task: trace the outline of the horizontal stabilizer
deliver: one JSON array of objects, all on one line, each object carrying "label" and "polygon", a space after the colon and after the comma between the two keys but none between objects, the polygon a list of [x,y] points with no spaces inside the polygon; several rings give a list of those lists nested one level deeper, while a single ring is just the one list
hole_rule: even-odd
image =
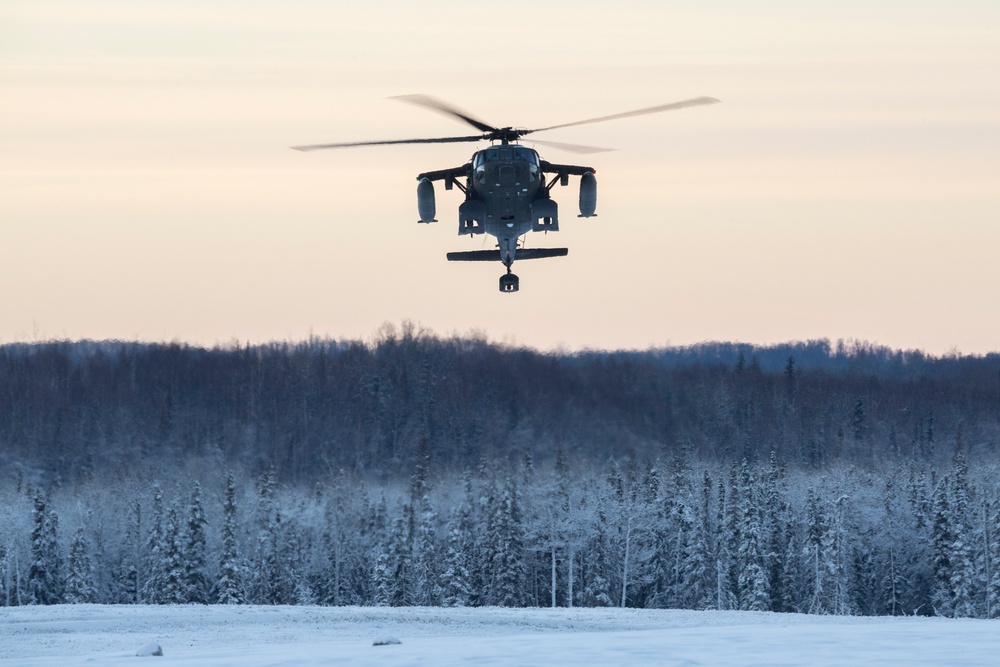
[{"label": "horizontal stabilizer", "polygon": [[532,248],[530,249],[519,249],[516,254],[515,259],[537,259],[568,256],[568,248]]},{"label": "horizontal stabilizer", "polygon": [[[480,250],[478,251],[450,252],[446,254],[448,261],[500,261],[501,257],[498,250]],[[529,259],[537,259],[568,256],[568,248],[532,248],[530,249],[517,249],[514,260]]]},{"label": "horizontal stabilizer", "polygon": [[500,256],[499,251],[495,250],[482,250],[478,251],[450,252],[447,255],[447,261],[500,261]]}]

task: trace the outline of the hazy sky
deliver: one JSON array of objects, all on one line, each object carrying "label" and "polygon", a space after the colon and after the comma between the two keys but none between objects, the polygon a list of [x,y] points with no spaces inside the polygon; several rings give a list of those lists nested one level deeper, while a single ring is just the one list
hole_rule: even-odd
[{"label": "hazy sky", "polygon": [[[410,319],[443,335],[470,332],[541,348],[618,348],[725,340],[766,343],[824,337],[865,339],[894,347],[972,353],[1000,350],[997,259],[1000,241],[1000,3],[992,1],[676,2],[657,0],[473,3],[187,0],[1,0],[0,5],[0,342],[55,338],[177,340],[206,344],[322,336],[367,338],[383,323]],[[553,191],[563,210],[560,233],[528,236],[529,246],[569,246],[568,258],[517,262],[522,292],[506,296],[496,290],[501,264],[448,264],[445,252],[490,247],[456,233],[461,192],[438,189],[438,224],[416,225],[415,174],[464,164],[475,145],[406,146],[300,153],[287,147],[307,143],[469,134],[469,128],[439,115],[386,98],[416,92],[442,97],[493,124],[538,127],[705,95],[724,104],[549,132],[540,138],[619,149],[584,157],[540,147],[546,160],[593,165],[599,180],[598,218],[576,219],[577,184]]]}]

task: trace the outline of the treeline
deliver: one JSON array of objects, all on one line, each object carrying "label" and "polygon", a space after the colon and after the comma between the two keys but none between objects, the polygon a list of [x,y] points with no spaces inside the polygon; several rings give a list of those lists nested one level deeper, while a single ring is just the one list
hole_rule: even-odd
[{"label": "treeline", "polygon": [[408,605],[611,606],[765,610],[822,614],[1000,616],[1000,497],[996,467],[970,470],[959,441],[951,463],[940,472],[923,464],[874,471],[845,465],[830,466],[823,474],[786,469],[773,458],[756,464],[702,465],[683,449],[665,460],[573,468],[560,450],[551,465],[536,466],[529,457],[516,463],[492,462],[462,473],[436,471],[422,450],[409,483],[374,485],[343,471],[305,487],[278,483],[269,468],[255,479],[205,471],[200,478],[155,481],[157,471],[139,468],[131,476],[45,490],[24,481],[0,491],[0,605],[72,603]]},{"label": "treeline", "polygon": [[995,457],[1000,433],[1000,356],[939,358],[856,343],[820,341],[763,348],[721,343],[646,352],[551,354],[495,344],[474,336],[440,338],[406,324],[384,327],[372,341],[327,341],[205,348],[176,344],[63,342],[0,345],[0,464],[8,481],[17,470],[28,479],[51,485],[104,476],[134,465],[171,466],[196,458],[255,473],[273,465],[280,480],[306,484],[341,468],[365,478],[388,480],[412,472],[420,441],[427,442],[431,463],[457,471],[483,460],[530,455],[543,463],[560,447],[581,461],[649,460],[683,446],[698,460],[722,463],[753,462],[773,451],[784,464],[821,469],[832,464],[916,460],[947,466],[951,442],[960,428],[971,460]]}]

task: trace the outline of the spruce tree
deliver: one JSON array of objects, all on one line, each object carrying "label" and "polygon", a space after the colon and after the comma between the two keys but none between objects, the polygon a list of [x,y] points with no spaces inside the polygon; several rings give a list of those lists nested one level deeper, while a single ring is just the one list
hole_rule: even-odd
[{"label": "spruce tree", "polygon": [[718,483],[716,524],[718,533],[715,545],[715,584],[713,596],[713,607],[718,610],[727,610],[739,608],[736,596],[736,554],[738,550],[738,528],[735,509],[732,505],[731,495],[728,499],[725,485],[721,479]]},{"label": "spruce tree", "polygon": [[471,539],[460,509],[447,525],[448,536],[442,571],[440,578],[441,601],[444,606],[459,607],[469,606],[472,601],[471,579],[468,550],[471,545]]},{"label": "spruce tree", "polygon": [[[949,491],[950,499],[949,503],[952,540],[950,551],[950,590],[953,597],[950,606],[952,615],[956,617],[973,617],[977,615],[976,602],[977,593],[976,568],[973,551],[973,539],[970,515],[970,495],[967,476],[967,465],[964,454],[959,448],[954,460]],[[960,448],[961,438],[960,432],[958,438]]]},{"label": "spruce tree", "polygon": [[164,550],[165,552],[163,500],[162,492],[159,484],[155,484],[153,488],[152,514],[150,530],[146,540],[145,559],[143,570],[145,577],[140,590],[141,602],[149,604],[163,604],[165,600],[163,591],[166,577]]},{"label": "spruce tree", "polygon": [[931,601],[935,614],[949,616],[953,614],[954,593],[952,579],[953,571],[952,552],[955,541],[952,522],[952,517],[947,490],[948,480],[944,479],[935,489],[932,499],[932,533],[933,559],[932,563],[934,583]]},{"label": "spruce tree", "polygon": [[201,500],[201,483],[195,482],[191,495],[186,528],[184,532],[184,570],[185,602],[207,604],[210,599],[210,585],[206,572],[206,528],[207,522]]},{"label": "spruce tree", "polygon": [[807,592],[807,612],[813,614],[821,614],[830,612],[827,602],[827,581],[829,576],[824,557],[824,541],[828,532],[827,519],[821,507],[818,496],[814,489],[810,487],[807,492],[806,509],[807,513],[806,522],[806,541],[803,552],[805,563],[806,579],[808,583]]},{"label": "spruce tree", "polygon": [[259,480],[258,494],[254,520],[254,524],[257,533],[255,551],[248,575],[249,602],[256,604],[275,604],[275,588],[279,574],[275,549],[280,540],[280,515],[275,497],[275,476],[273,467],[268,467],[262,474]]},{"label": "spruce tree", "polygon": [[409,575],[411,584],[408,591],[408,604],[424,606],[438,604],[440,597],[439,579],[440,575],[440,560],[436,534],[437,515],[430,504],[429,490],[426,486],[413,509],[413,534],[410,540],[410,560]]},{"label": "spruce tree", "polygon": [[757,611],[770,611],[770,583],[765,563],[764,547],[766,539],[764,532],[763,512],[758,502],[756,484],[744,461],[741,492],[742,507],[741,514],[742,522],[740,532],[741,538],[738,556],[740,571],[738,579],[740,608],[744,610]]},{"label": "spruce tree", "polygon": [[594,519],[593,535],[585,550],[585,556],[582,569],[583,591],[581,598],[583,606],[609,607],[614,605],[610,583],[611,575],[608,520],[602,497],[598,496]]},{"label": "spruce tree", "polygon": [[395,597],[391,555],[388,550],[388,544],[383,544],[381,548],[377,549],[375,557],[372,563],[372,590],[371,603],[376,606],[391,606]]},{"label": "spruce tree", "polygon": [[714,605],[716,578],[711,519],[712,509],[712,480],[706,471],[702,479],[701,504],[698,512],[687,521],[691,528],[691,533],[687,541],[687,552],[684,559],[683,582],[683,606],[694,609],[711,609]]},{"label": "spruce tree", "polygon": [[130,508],[130,514],[122,540],[118,558],[113,577],[113,601],[125,604],[137,604],[140,600],[140,590],[142,558],[140,543],[142,534],[142,517],[141,504],[139,500],[135,500]]},{"label": "spruce tree", "polygon": [[57,515],[49,507],[47,497],[40,491],[36,491],[34,498],[33,525],[31,551],[31,564],[28,575],[29,600],[31,604],[51,605],[61,602],[63,597],[63,563],[58,551],[58,543],[57,539],[58,521]]},{"label": "spruce tree", "polygon": [[349,604],[356,602],[350,582],[360,548],[360,541],[362,537],[358,532],[364,528],[356,526],[346,504],[347,495],[352,491],[344,470],[340,470],[334,479],[325,507],[325,528],[321,534],[326,553],[327,566],[319,593],[326,604],[335,605]]},{"label": "spruce tree", "polygon": [[442,603],[447,606],[469,606],[475,603],[473,571],[476,543],[473,492],[470,476],[466,472],[463,476],[464,492],[463,499],[459,507],[453,514],[447,528],[448,535],[446,551],[440,581]]},{"label": "spruce tree", "polygon": [[852,613],[850,602],[850,574],[848,563],[850,553],[848,541],[849,529],[847,525],[847,496],[842,495],[834,502],[822,541],[822,554],[827,571],[829,584],[828,588],[829,612],[838,615],[848,615]]},{"label": "spruce tree", "polygon": [[526,574],[524,540],[524,530],[521,505],[515,481],[508,477],[499,493],[499,501],[490,510],[490,517],[487,522],[487,532],[492,532],[492,542],[483,555],[488,559],[487,604],[509,607],[518,607],[524,605]]},{"label": "spruce tree", "polygon": [[409,591],[412,584],[411,579],[411,555],[405,522],[402,517],[397,517],[393,523],[387,552],[388,564],[387,571],[388,581],[380,582],[381,586],[386,589],[388,602],[391,606],[405,606],[409,599]]},{"label": "spruce tree", "polygon": [[686,547],[681,576],[681,585],[680,606],[695,609],[707,609],[712,607],[715,578],[711,560],[711,548],[709,542],[708,527],[702,516],[691,516],[685,522],[690,528],[690,535],[686,542]]},{"label": "spruce tree", "polygon": [[70,547],[65,596],[65,602],[70,604],[94,603],[96,593],[93,580],[94,576],[89,553],[90,546],[85,537],[84,531],[81,527],[76,533]]},{"label": "spruce tree", "polygon": [[217,592],[217,603],[222,604],[244,604],[246,600],[244,590],[244,568],[240,558],[237,542],[237,514],[235,481],[231,472],[227,479],[223,515],[222,539],[223,543],[219,567],[220,573]]},{"label": "spruce tree", "polygon": [[180,513],[176,502],[173,502],[167,512],[164,526],[162,560],[160,568],[163,574],[163,584],[160,598],[158,602],[162,604],[179,604],[187,601],[187,590],[185,578],[185,570]]}]

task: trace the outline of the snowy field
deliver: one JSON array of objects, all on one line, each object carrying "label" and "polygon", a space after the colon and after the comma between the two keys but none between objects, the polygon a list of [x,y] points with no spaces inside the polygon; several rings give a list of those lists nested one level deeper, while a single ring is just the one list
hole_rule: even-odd
[{"label": "snowy field", "polygon": [[[324,665],[435,666],[464,665],[569,665],[746,666],[838,665],[963,666],[1000,664],[1000,622],[979,620],[831,617],[745,612],[704,612],[657,610],[561,609],[496,609],[161,606],[74,606],[0,608],[0,664],[21,666],[178,665],[265,667],[299,667]],[[137,650],[153,641],[163,647],[163,657],[136,657]],[[375,640],[394,639],[401,643],[374,647]]]}]

